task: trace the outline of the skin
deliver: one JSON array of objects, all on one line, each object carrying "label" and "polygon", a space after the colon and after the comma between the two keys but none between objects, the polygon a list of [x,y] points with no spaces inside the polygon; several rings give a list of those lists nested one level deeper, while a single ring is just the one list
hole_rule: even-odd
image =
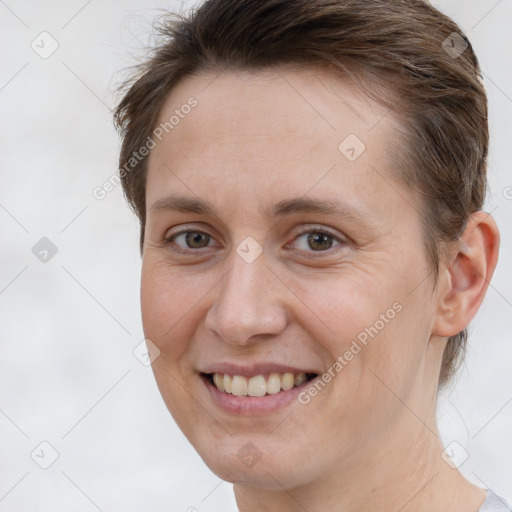
[{"label": "skin", "polygon": [[[442,353],[448,337],[464,329],[479,308],[497,260],[499,234],[492,217],[479,211],[473,215],[461,240],[448,247],[436,288],[426,257],[421,230],[421,199],[392,178],[385,157],[400,121],[353,86],[321,70],[284,69],[206,74],[186,78],[168,97],[159,117],[163,123],[192,96],[199,102],[150,153],[147,181],[147,217],[143,256],[141,294],[144,333],[161,351],[152,368],[165,403],[183,432],[213,472],[233,484],[239,511],[337,510],[347,512],[372,510],[476,512],[485,499],[485,491],[469,483],[440,456],[443,449],[436,426],[435,406]],[[245,417],[219,409],[212,401],[197,371],[213,361],[272,361],[325,373],[364,329],[371,326],[397,302],[402,309],[306,406],[295,400],[280,411],[256,417]],[[264,213],[281,200],[304,197],[315,200],[333,199],[360,211],[363,215],[299,212],[277,218]],[[208,201],[216,213],[210,215],[151,208],[158,201],[171,194]],[[367,148],[355,161],[349,161],[337,148],[349,133],[356,134]],[[264,252],[249,264],[235,250],[248,235],[256,239]],[[187,246],[184,235],[164,242],[181,229],[208,234],[204,246]],[[236,455],[249,442],[256,447],[262,458],[249,468]],[[307,241],[306,230],[331,233],[326,249],[316,250]]]}]

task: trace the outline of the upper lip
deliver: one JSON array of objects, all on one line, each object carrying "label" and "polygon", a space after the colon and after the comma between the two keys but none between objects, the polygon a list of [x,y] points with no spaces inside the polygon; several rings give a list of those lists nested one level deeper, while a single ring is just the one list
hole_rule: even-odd
[{"label": "upper lip", "polygon": [[211,374],[216,373],[249,377],[260,375],[275,373],[294,373],[292,374],[302,373],[317,374],[313,370],[286,365],[273,362],[263,362],[243,365],[227,362],[211,363],[201,370],[201,373]]}]

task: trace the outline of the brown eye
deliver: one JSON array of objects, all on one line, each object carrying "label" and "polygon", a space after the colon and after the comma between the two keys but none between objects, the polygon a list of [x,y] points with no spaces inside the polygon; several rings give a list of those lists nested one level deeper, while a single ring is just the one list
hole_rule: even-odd
[{"label": "brown eye", "polygon": [[315,251],[320,251],[332,248],[333,242],[333,237],[325,233],[318,232],[308,233],[307,241],[310,247]]},{"label": "brown eye", "polygon": [[298,235],[295,240],[294,244],[297,249],[306,252],[326,252],[332,248],[343,244],[343,240],[325,231],[317,229],[315,230],[310,229]]},{"label": "brown eye", "polygon": [[210,239],[209,235],[204,233],[196,232],[187,232],[185,238],[187,245],[191,248],[199,248],[207,246]]},{"label": "brown eye", "polygon": [[201,232],[197,231],[186,231],[174,235],[170,237],[166,240],[167,243],[174,242],[179,246],[183,248],[190,249],[198,249],[203,248],[208,246],[211,239],[210,235],[206,233]]}]

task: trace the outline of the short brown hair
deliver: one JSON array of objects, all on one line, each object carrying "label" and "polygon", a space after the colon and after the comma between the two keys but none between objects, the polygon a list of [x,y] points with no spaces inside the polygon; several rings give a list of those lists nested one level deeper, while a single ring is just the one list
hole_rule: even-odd
[{"label": "short brown hair", "polygon": [[[226,70],[252,70],[290,64],[326,67],[341,76],[350,78],[374,99],[389,107],[402,120],[405,135],[396,140],[392,171],[407,186],[425,198],[422,214],[426,252],[434,277],[434,287],[437,282],[442,243],[457,240],[463,231],[470,214],[483,208],[486,190],[486,160],[488,148],[487,97],[481,80],[479,64],[470,43],[456,23],[423,0],[208,0],[186,16],[168,15],[160,25],[161,41],[125,86],[127,91],[115,111],[115,121],[123,139],[119,162],[121,182],[128,202],[140,220],[140,243],[142,252],[146,212],[145,191],[148,157],[133,159],[151,134],[164,101],[178,82],[193,74]],[[442,387],[454,373],[466,349],[467,333],[465,329],[449,339],[443,355],[439,383]]]}]

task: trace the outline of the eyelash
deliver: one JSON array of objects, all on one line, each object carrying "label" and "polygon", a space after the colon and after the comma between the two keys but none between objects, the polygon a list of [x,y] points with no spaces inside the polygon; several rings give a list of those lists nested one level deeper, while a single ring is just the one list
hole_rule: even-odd
[{"label": "eyelash", "polygon": [[[316,258],[326,254],[330,254],[338,248],[345,246],[349,243],[348,239],[340,237],[332,233],[324,227],[314,227],[303,230],[295,235],[294,240],[295,240],[302,236],[309,234],[320,234],[327,235],[334,240],[338,244],[326,250],[322,251],[316,251],[310,250],[311,251],[298,250],[307,253],[311,254],[306,257],[312,258]],[[165,238],[163,242],[165,246],[171,245],[178,236],[188,233],[197,233],[207,235],[213,239],[213,236],[206,232],[199,230],[195,230],[188,228],[172,234],[171,236]],[[173,249],[177,252],[184,254],[190,254],[199,250],[208,248],[208,246],[198,249],[188,248],[184,248],[181,246],[176,244],[177,249]],[[311,253],[319,255],[312,256]]]}]

